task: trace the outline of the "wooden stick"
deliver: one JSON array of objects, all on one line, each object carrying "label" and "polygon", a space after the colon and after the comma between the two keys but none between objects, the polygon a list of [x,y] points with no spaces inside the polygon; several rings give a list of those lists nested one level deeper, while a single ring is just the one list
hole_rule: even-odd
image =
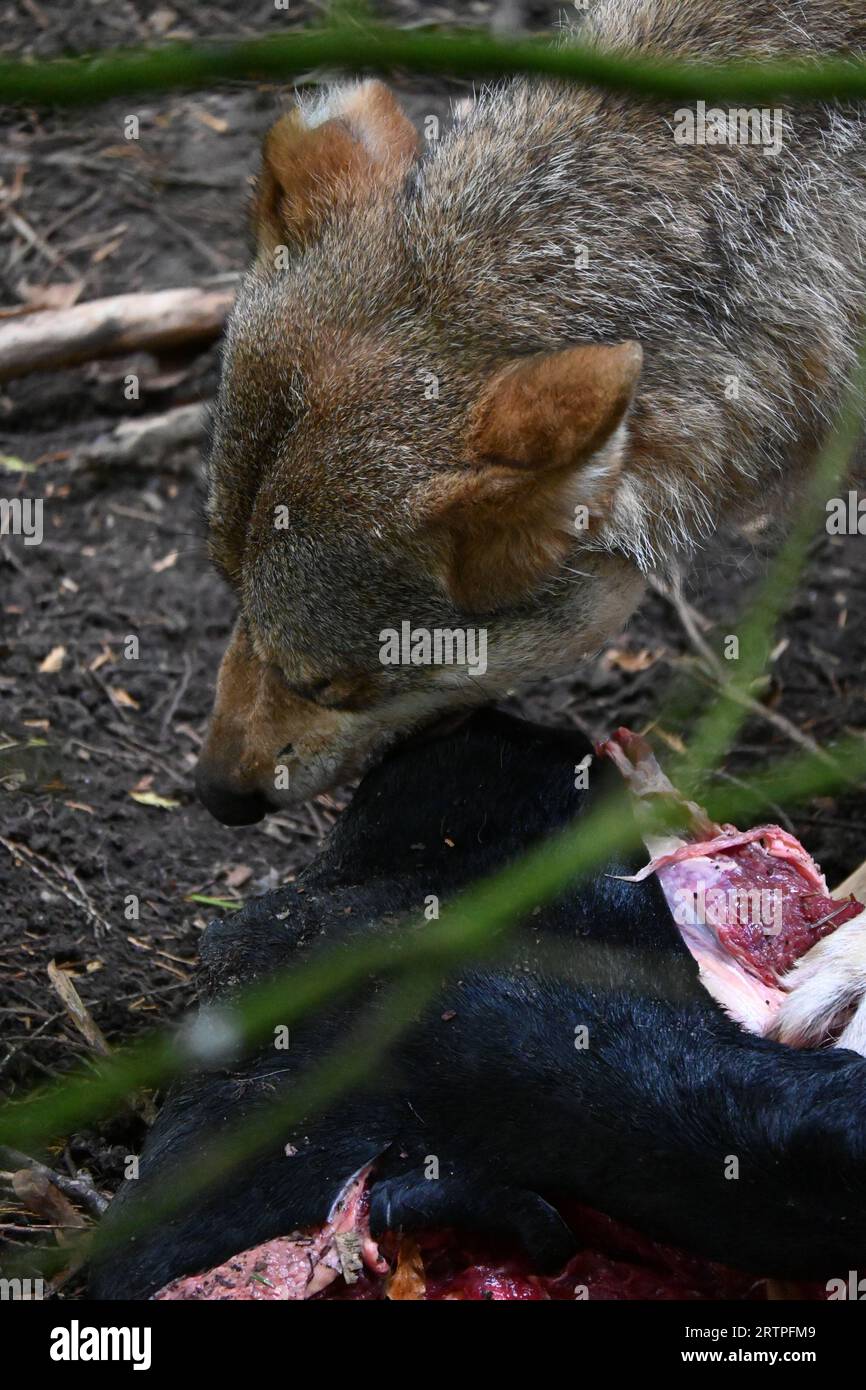
[{"label": "wooden stick", "polygon": [[65,309],[45,310],[0,322],[0,382],[6,382],[34,371],[74,365],[92,359],[139,350],[162,350],[198,340],[207,341],[218,336],[234,298],[234,289],[185,288],[116,296],[82,303]]},{"label": "wooden stick", "polygon": [[28,1169],[47,1179],[62,1192],[95,1217],[101,1217],[108,1205],[108,1199],[97,1190],[89,1174],[80,1172],[77,1177],[71,1177],[47,1166],[23,1153],[5,1146],[0,1146],[0,1162],[17,1170]]},{"label": "wooden stick", "polygon": [[77,451],[74,461],[77,468],[129,464],[140,466],[163,466],[170,460],[184,458],[194,449],[197,457],[206,438],[208,407],[205,403],[192,403],[155,415],[149,415],[122,422],[112,431],[84,445]]}]

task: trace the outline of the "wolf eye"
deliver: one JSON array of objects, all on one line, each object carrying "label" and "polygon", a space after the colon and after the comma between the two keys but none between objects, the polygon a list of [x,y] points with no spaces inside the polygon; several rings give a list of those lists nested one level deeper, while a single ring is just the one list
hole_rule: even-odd
[{"label": "wolf eye", "polygon": [[272,669],[286,689],[292,694],[306,701],[315,703],[317,697],[323,694],[332,683],[331,678],[319,678],[305,682],[295,682],[288,679],[279,667],[275,665]]},{"label": "wolf eye", "polygon": [[285,688],[297,697],[324,709],[350,712],[366,708],[375,698],[376,686],[369,676],[358,673],[319,678],[305,682],[292,682],[275,667]]},{"label": "wolf eye", "polygon": [[298,684],[286,682],[288,688],[292,693],[305,700],[315,703],[317,698],[325,694],[332,683],[331,678],[321,678],[313,681]]}]

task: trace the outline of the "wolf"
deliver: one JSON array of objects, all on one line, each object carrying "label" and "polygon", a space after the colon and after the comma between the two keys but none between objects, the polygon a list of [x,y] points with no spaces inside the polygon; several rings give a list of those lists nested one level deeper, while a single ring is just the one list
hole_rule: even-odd
[{"label": "wolf", "polygon": [[[640,600],[648,574],[677,564],[724,520],[756,517],[790,497],[827,434],[854,364],[865,304],[866,146],[862,105],[823,103],[748,113],[673,103],[522,78],[491,87],[426,149],[391,93],[376,80],[335,86],[282,116],[266,137],[252,210],[256,249],[227,329],[210,459],[207,507],[211,556],[237,597],[237,621],[219,671],[214,708],[197,773],[200,798],[224,822],[240,825],[356,776],[408,732],[505,694],[522,682],[572,669],[620,629]],[[596,0],[579,28],[582,42],[672,62],[864,54],[866,10],[860,0]],[[383,635],[407,622],[422,652],[436,630],[485,633],[485,671],[425,660],[382,663]]]}]

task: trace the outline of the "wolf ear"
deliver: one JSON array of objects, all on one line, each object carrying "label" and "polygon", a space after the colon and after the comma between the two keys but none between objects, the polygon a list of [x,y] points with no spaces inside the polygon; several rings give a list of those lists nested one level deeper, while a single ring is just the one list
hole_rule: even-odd
[{"label": "wolf ear", "polygon": [[252,210],[253,224],[260,255],[269,258],[280,244],[298,250],[316,239],[329,215],[337,206],[351,206],[373,183],[399,182],[419,153],[419,138],[412,124],[386,86],[373,80],[331,88],[314,106],[299,106],[279,119],[266,136]]},{"label": "wolf ear", "polygon": [[639,343],[629,341],[615,346],[585,345],[515,361],[494,375],[470,412],[465,469],[437,477],[428,495],[434,530],[444,558],[446,587],[457,605],[467,611],[488,611],[526,597],[545,580],[555,575],[580,531],[577,508],[584,507],[589,530],[604,518],[621,469],[625,442],[618,430],[633,398],[643,360]]}]

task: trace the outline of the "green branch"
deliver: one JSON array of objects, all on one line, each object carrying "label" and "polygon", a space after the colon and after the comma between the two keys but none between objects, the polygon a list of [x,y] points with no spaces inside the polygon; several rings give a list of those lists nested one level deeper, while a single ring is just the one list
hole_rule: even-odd
[{"label": "green branch", "polygon": [[341,22],[329,27],[230,43],[178,43],[151,49],[118,49],[78,58],[0,63],[0,100],[7,103],[78,104],[160,90],[197,88],[231,80],[283,80],[302,77],[319,68],[388,73],[400,68],[418,73],[471,77],[499,77],[525,73],[576,81],[616,91],[683,101],[734,99],[765,104],[769,102],[866,98],[866,61],[835,58],[817,61],[790,60],[761,63],[736,62],[722,65],[686,64],[602,51],[585,45],[534,38],[505,39],[473,31],[459,33],[404,31],[371,24]]}]

